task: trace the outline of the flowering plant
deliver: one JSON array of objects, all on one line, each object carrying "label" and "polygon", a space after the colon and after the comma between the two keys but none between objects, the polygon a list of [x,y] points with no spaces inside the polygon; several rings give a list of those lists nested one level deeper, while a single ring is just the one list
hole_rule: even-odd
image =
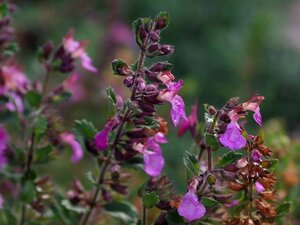
[{"label": "flowering plant", "polygon": [[[45,71],[44,82],[30,80],[15,59],[13,51],[17,49],[13,39],[10,15],[14,10],[14,5],[0,2],[0,37],[0,94],[1,100],[0,111],[1,115],[0,138],[0,192],[1,224],[37,225],[42,224],[100,224],[112,217],[118,219],[124,224],[148,224],[147,211],[152,208],[158,208],[157,217],[151,222],[157,225],[168,224],[273,224],[283,216],[288,210],[290,203],[277,204],[273,188],[276,181],[275,173],[272,168],[276,160],[271,157],[271,150],[264,144],[263,135],[248,134],[246,130],[246,122],[249,112],[253,114],[254,121],[261,127],[263,122],[259,107],[264,100],[264,96],[254,96],[242,104],[238,98],[232,98],[220,109],[205,104],[204,124],[198,121],[198,104],[194,105],[188,117],[185,112],[185,103],[179,92],[183,85],[183,80],[176,80],[172,72],[173,65],[166,61],[158,61],[149,66],[145,65],[145,59],[171,55],[174,51],[174,46],[161,43],[161,33],[169,24],[169,15],[165,12],[159,13],[155,19],[147,18],[140,18],[133,22],[133,29],[140,52],[138,59],[131,65],[121,59],[117,59],[112,62],[112,70],[129,90],[129,98],[122,98],[110,87],[105,89],[113,111],[102,128],[98,129],[93,123],[85,119],[75,121],[74,130],[65,130],[63,121],[59,113],[55,110],[57,106],[69,100],[72,92],[74,96],[79,89],[76,85],[78,75],[77,60],[87,72],[98,73],[86,51],[87,45],[86,41],[75,41],[73,29],[69,31],[55,49],[51,41],[45,44],[38,50],[38,58]],[[199,149],[195,152],[185,152],[184,161],[187,177],[187,192],[182,196],[176,192],[169,178],[163,174],[165,160],[161,145],[166,145],[168,132],[167,119],[162,117],[157,109],[162,104],[171,104],[170,117],[180,136],[189,131]],[[39,170],[41,164],[48,164],[61,155],[61,150],[72,149],[71,163],[79,163],[86,152],[94,159],[97,172],[88,172],[87,176],[92,188],[88,190],[79,178],[74,179],[72,186],[65,192],[60,190],[47,174]],[[140,186],[136,195],[141,198],[142,208],[138,214],[135,206],[122,195],[128,195],[128,180],[133,168],[144,175],[144,182]],[[64,77],[64,81],[55,85],[50,81],[54,73],[61,73]]]}]

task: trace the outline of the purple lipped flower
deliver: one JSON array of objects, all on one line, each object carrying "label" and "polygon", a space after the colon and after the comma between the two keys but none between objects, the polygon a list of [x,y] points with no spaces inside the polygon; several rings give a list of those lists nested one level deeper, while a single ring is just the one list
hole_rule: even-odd
[{"label": "purple lipped flower", "polygon": [[257,162],[259,162],[261,159],[262,154],[256,149],[252,152],[252,158],[251,156],[252,160],[252,161]]},{"label": "purple lipped flower", "polygon": [[82,159],[83,155],[83,150],[80,143],[78,141],[77,143],[76,137],[73,133],[67,132],[60,134],[60,137],[62,141],[63,142],[69,145],[70,145],[71,148],[73,152],[71,159],[72,163],[76,163]]},{"label": "purple lipped flower", "polygon": [[165,137],[163,133],[159,132],[152,137],[148,138],[148,139],[145,144],[140,143],[136,143],[133,145],[133,149],[143,154],[144,158],[144,169],[147,174],[151,176],[159,176],[164,166],[165,162],[165,161],[162,154],[161,148],[159,144],[166,143],[167,143],[167,139]]},{"label": "purple lipped flower", "polygon": [[254,96],[252,97],[244,103],[242,105],[243,109],[246,110],[254,112],[253,117],[253,118],[258,125],[261,126],[262,126],[262,117],[260,111],[260,105],[264,99],[264,97],[262,96]]},{"label": "purple lipped flower", "polygon": [[178,136],[182,136],[189,128],[193,135],[193,133],[198,123],[197,112],[198,114],[198,105],[197,103],[193,105],[191,109],[191,113],[188,117],[187,119],[182,119],[180,124],[178,132]]},{"label": "purple lipped flower", "polygon": [[262,127],[262,118],[260,110],[260,107],[257,107],[253,115],[253,118],[257,124],[261,127]]},{"label": "purple lipped flower", "polygon": [[172,103],[171,116],[172,120],[175,126],[176,127],[177,127],[181,120],[186,120],[185,108],[185,104],[181,96],[177,95],[172,99],[171,105]]},{"label": "purple lipped flower", "polygon": [[187,220],[189,221],[193,221],[199,219],[200,219],[204,216],[206,212],[206,208],[204,206],[201,202],[199,202],[198,198],[193,190],[189,190],[184,196],[182,199],[178,208],[178,214],[183,217]]},{"label": "purple lipped flower", "polygon": [[227,127],[225,133],[219,135],[218,139],[223,146],[232,150],[238,150],[244,148],[246,145],[246,140],[243,136],[241,132],[241,130],[239,126],[236,122],[232,122],[227,125]]},{"label": "purple lipped flower", "polygon": [[255,181],[255,187],[256,191],[260,193],[266,190],[265,189],[264,187],[261,183],[257,181],[256,183]]},{"label": "purple lipped flower", "polygon": [[165,162],[165,161],[161,153],[153,151],[148,151],[147,149],[144,153],[144,169],[147,174],[151,176],[159,176],[164,166]]},{"label": "purple lipped flower", "polygon": [[109,144],[109,133],[119,124],[119,120],[116,118],[111,118],[106,124],[103,130],[97,133],[94,137],[95,145],[98,150],[102,151],[108,148]]},{"label": "purple lipped flower", "polygon": [[87,70],[91,72],[97,72],[97,68],[96,68],[92,65],[92,61],[88,55],[87,56],[86,49],[87,43],[83,41],[75,41],[73,37],[74,30],[73,32],[72,28],[63,39],[63,44],[64,50],[70,54],[73,59],[77,59],[76,58],[80,59],[82,67]]}]

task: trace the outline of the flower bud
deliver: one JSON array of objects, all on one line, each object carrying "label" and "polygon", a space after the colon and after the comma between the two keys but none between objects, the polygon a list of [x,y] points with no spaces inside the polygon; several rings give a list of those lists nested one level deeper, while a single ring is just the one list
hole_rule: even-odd
[{"label": "flower bud", "polygon": [[42,47],[43,58],[46,60],[48,59],[53,49],[53,44],[50,40],[49,42],[45,43]]},{"label": "flower bud", "polygon": [[156,42],[160,39],[160,36],[158,32],[150,32],[149,35],[148,35],[151,41]]},{"label": "flower bud", "polygon": [[114,184],[110,184],[110,187],[115,191],[121,194],[126,195],[128,194],[128,187],[124,185],[113,183]]},{"label": "flower bud", "polygon": [[133,85],[135,77],[131,75],[129,76],[128,76],[123,80],[123,84],[127,87],[131,87]]},{"label": "flower bud", "polygon": [[207,176],[207,180],[208,184],[213,185],[216,183],[216,177],[214,175],[210,174]]},{"label": "flower bud", "polygon": [[160,12],[156,18],[155,23],[155,29],[158,30],[164,29],[168,25],[170,18],[169,19],[169,14],[166,12]]},{"label": "flower bud", "polygon": [[161,55],[169,55],[173,53],[175,49],[174,46],[170,45],[161,45],[160,50],[162,53]]}]

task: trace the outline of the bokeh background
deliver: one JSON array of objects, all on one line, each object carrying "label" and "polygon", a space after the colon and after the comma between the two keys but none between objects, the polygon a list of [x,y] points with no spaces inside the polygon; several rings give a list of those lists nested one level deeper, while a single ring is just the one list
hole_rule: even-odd
[{"label": "bokeh background", "polygon": [[[112,74],[110,62],[115,58],[120,58],[133,63],[139,53],[131,29],[131,22],[138,17],[154,16],[160,11],[168,11],[171,16],[171,23],[162,35],[162,41],[176,46],[175,53],[167,59],[175,65],[173,72],[177,79],[182,78],[185,84],[181,92],[186,102],[188,113],[191,105],[197,100],[200,105],[207,103],[220,107],[231,97],[240,96],[243,101],[255,94],[264,95],[266,99],[261,108],[265,126],[266,140],[272,147],[274,152],[281,160],[278,166],[279,174],[284,181],[280,186],[282,197],[296,201],[295,210],[300,203],[299,173],[300,145],[298,141],[300,134],[300,0],[275,0],[269,1],[247,0],[213,0],[100,0],[32,0],[30,1],[16,1],[18,9],[14,16],[14,23],[22,52],[18,56],[27,74],[33,79],[42,79],[44,72],[38,63],[36,57],[36,49],[48,40],[59,43],[70,27],[75,28],[75,38],[89,40],[88,51],[99,71],[96,75],[82,72],[80,91],[72,103],[61,107],[61,113],[69,127],[73,126],[74,119],[87,118],[96,124],[99,129],[102,127],[108,114],[105,87],[109,85],[113,86],[119,95],[127,96],[126,89],[122,87],[122,79]],[[169,146],[163,148],[167,159],[166,173],[168,173],[179,191],[185,191],[185,181],[181,161],[183,152],[191,148],[192,142],[188,135],[179,140],[170,122]],[[53,176],[63,184],[71,182],[72,177],[81,176],[91,167],[89,155],[85,157],[85,161],[68,169],[67,165],[59,160],[53,164]],[[168,118],[169,107],[162,107],[160,112]],[[299,207],[294,212],[294,217],[300,217]],[[62,79],[59,74],[55,76],[54,83]],[[203,118],[203,111],[200,106],[199,119]]]}]

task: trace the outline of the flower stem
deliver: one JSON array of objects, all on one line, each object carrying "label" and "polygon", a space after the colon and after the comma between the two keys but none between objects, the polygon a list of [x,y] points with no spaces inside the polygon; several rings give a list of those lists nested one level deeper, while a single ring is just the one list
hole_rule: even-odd
[{"label": "flower stem", "polygon": [[82,225],[88,224],[87,223],[96,203],[99,193],[101,189],[101,184],[102,184],[107,170],[110,164],[110,161],[112,157],[114,150],[116,147],[118,143],[124,126],[128,118],[127,118],[130,113],[130,110],[127,109],[119,127],[117,131],[117,133],[113,143],[107,159],[106,160],[101,166],[100,172],[96,189],[95,188],[91,203],[89,204],[89,208],[86,214],[84,214],[83,218],[79,224]]},{"label": "flower stem", "polygon": [[207,149],[207,158],[208,168],[208,172],[211,172],[212,170],[212,165],[213,167],[212,163],[213,165],[212,158],[212,151],[211,147],[208,146]]},{"label": "flower stem", "polygon": [[147,209],[143,204],[143,218],[142,225],[146,225],[147,221]]},{"label": "flower stem", "polygon": [[[26,183],[30,175],[32,167],[33,158],[34,156],[35,144],[36,138],[35,140],[36,135],[35,131],[32,131],[31,138],[31,140],[29,150],[26,161],[25,170],[23,176],[22,184]],[[45,78],[43,83],[41,96],[41,100],[39,105],[37,111],[39,111],[41,107],[41,104],[46,94],[47,86],[49,82],[50,76],[50,70],[47,66],[46,70],[47,70]],[[26,204],[23,203],[22,205],[21,214],[20,225],[24,225],[26,221]]]}]

